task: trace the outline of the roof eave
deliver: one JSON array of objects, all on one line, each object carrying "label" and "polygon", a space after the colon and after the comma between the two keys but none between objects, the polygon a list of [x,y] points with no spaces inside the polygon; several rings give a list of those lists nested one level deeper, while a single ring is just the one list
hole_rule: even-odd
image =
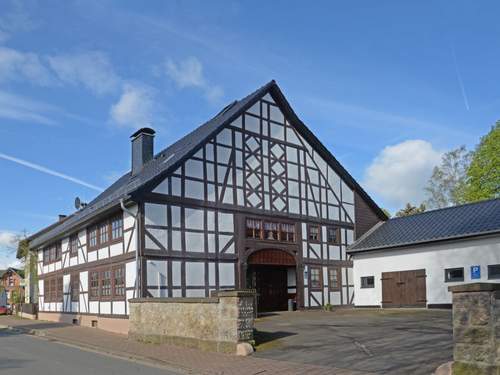
[{"label": "roof eave", "polygon": [[426,240],[404,243],[385,246],[381,246],[365,248],[353,249],[347,249],[347,253],[353,256],[360,253],[364,253],[368,252],[377,251],[391,250],[399,248],[417,247],[433,243],[441,243],[449,241],[453,241],[463,239],[471,239],[481,237],[496,236],[494,235],[500,234],[500,229],[494,229],[496,230],[475,233],[463,235],[452,236],[444,238]]}]

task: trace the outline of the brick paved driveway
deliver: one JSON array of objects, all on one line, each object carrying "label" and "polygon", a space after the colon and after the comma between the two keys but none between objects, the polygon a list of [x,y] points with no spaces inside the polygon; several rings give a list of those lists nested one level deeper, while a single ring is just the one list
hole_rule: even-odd
[{"label": "brick paved driveway", "polygon": [[264,358],[356,370],[375,372],[381,374],[430,374],[442,363],[452,360],[452,333],[451,310],[409,310],[405,309],[393,310],[357,310],[345,309],[332,312],[316,311],[286,312],[259,318],[256,323],[257,333],[257,350],[255,356]]}]

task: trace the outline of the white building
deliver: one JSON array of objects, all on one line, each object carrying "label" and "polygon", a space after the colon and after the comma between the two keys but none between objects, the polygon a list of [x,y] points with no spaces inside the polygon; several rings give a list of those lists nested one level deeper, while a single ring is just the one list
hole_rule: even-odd
[{"label": "white building", "polygon": [[354,304],[358,307],[374,306],[383,307],[445,307],[451,305],[452,297],[447,287],[463,283],[480,282],[500,282],[500,199],[486,201],[431,211],[406,217],[392,219],[378,224],[348,248],[353,261],[354,289]]}]

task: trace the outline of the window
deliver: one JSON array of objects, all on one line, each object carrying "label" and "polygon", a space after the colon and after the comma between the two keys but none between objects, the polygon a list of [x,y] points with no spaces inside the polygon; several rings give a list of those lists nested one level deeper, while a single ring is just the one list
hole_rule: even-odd
[{"label": "window", "polygon": [[327,242],[330,244],[340,245],[340,228],[332,227],[328,227],[327,230]]},{"label": "window", "polygon": [[281,236],[280,236],[282,241],[293,242],[295,241],[295,225],[291,224],[281,224]]},{"label": "window", "polygon": [[62,259],[62,254],[61,241],[52,244],[43,249],[43,258],[44,264],[49,264]]},{"label": "window", "polygon": [[115,298],[118,299],[123,299],[126,293],[125,284],[125,266],[122,265],[117,266],[102,268],[97,271],[91,271],[89,277],[89,292],[91,300],[107,300]]},{"label": "window", "polygon": [[124,266],[120,266],[113,269],[113,296],[118,297],[123,297],[125,294],[125,273]]},{"label": "window", "polygon": [[111,220],[111,238],[112,240],[116,240],[122,238],[123,230],[123,221],[122,216],[119,216]]},{"label": "window", "polygon": [[111,276],[111,270],[103,270],[105,271],[101,271],[100,288],[100,296],[104,298],[108,298],[111,297],[111,281],[112,283]]},{"label": "window", "polygon": [[500,264],[496,264],[498,265],[488,265],[488,279],[500,279]]},{"label": "window", "polygon": [[246,234],[247,238],[251,238],[260,239],[261,237],[261,222],[260,220],[252,219],[247,219],[246,222]]},{"label": "window", "polygon": [[267,240],[278,240],[278,224],[273,222],[264,222],[264,239]]},{"label": "window", "polygon": [[96,271],[92,271],[91,273],[90,271],[89,282],[89,295],[90,299],[98,299],[99,295],[99,273]]},{"label": "window", "polygon": [[56,302],[62,302],[63,300],[63,277],[61,276],[62,277],[57,277],[56,282],[56,289],[54,297]]},{"label": "window", "polygon": [[11,273],[8,277],[8,286],[14,286],[14,278]]},{"label": "window", "polygon": [[310,289],[322,289],[321,271],[321,267],[310,267],[310,286],[309,284]]},{"label": "window", "polygon": [[99,224],[99,244],[102,245],[106,244],[108,241],[109,236],[108,235],[108,223],[106,222],[102,222],[104,223]]},{"label": "window", "polygon": [[88,239],[89,244],[89,248],[93,248],[97,247],[97,226],[94,226],[90,228],[88,233],[89,241]]},{"label": "window", "polygon": [[43,260],[44,264],[49,264],[50,262],[50,258],[49,247],[48,249],[47,247],[43,249]]},{"label": "window", "polygon": [[74,234],[70,236],[70,240],[69,244],[70,250],[70,256],[74,256],[78,255],[78,234]]},{"label": "window", "polygon": [[121,240],[123,236],[123,220],[122,216],[116,216],[116,217],[101,222],[87,229],[88,236],[89,250],[94,250],[98,247],[107,245],[114,242]]},{"label": "window", "polygon": [[361,277],[361,288],[374,288],[374,276],[367,276],[365,277]]},{"label": "window", "polygon": [[50,262],[54,262],[56,259],[56,247],[55,245],[51,245],[50,248]]},{"label": "window", "polygon": [[55,261],[63,259],[62,258],[62,245],[60,241],[55,244]]},{"label": "window", "polygon": [[309,241],[315,242],[319,242],[320,240],[320,227],[316,225],[310,225],[309,228],[309,236],[308,234]]},{"label": "window", "polygon": [[463,267],[461,268],[457,268],[445,269],[445,282],[455,282],[464,281],[464,269]]},{"label": "window", "polygon": [[332,291],[336,291],[340,290],[341,284],[341,272],[340,268],[329,268],[328,271],[328,282],[329,290]]},{"label": "window", "polygon": [[80,284],[79,275],[80,274],[76,273],[75,274],[71,274],[70,283],[71,302],[78,302],[79,300],[79,286]]}]

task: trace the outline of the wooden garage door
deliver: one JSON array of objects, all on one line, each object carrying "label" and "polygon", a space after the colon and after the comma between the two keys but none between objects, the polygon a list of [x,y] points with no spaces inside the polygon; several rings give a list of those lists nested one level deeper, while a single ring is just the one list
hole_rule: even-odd
[{"label": "wooden garage door", "polygon": [[417,270],[392,272],[382,273],[382,307],[426,307],[426,275],[424,269]]}]

